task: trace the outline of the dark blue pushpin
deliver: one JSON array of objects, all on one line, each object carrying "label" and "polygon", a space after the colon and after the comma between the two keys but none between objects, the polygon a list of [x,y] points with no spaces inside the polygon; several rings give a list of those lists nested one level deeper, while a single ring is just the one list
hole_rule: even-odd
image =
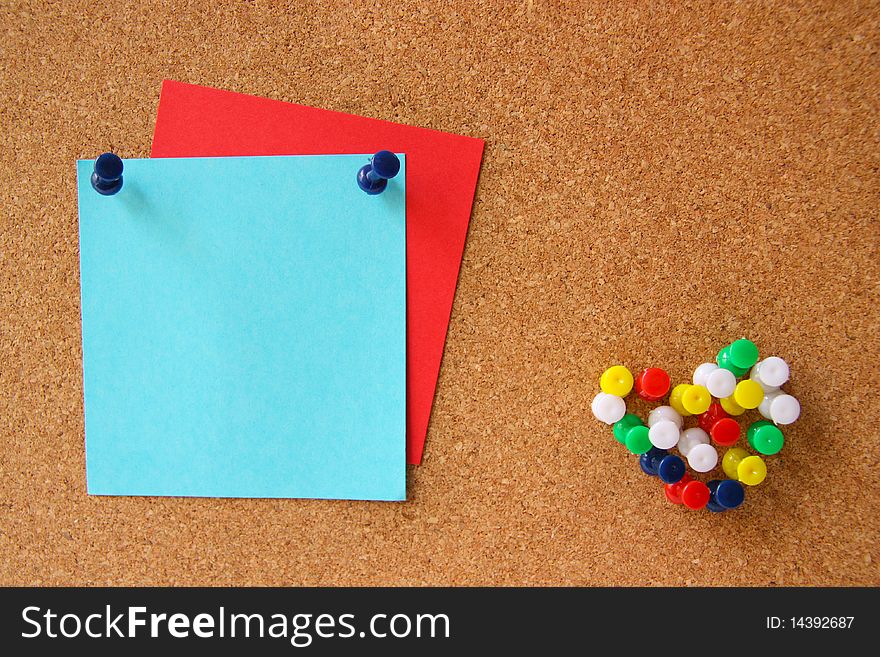
[{"label": "dark blue pushpin", "polygon": [[667,455],[658,463],[657,470],[658,475],[663,482],[667,484],[673,484],[679,482],[683,477],[686,471],[686,467],[683,460],[679,457],[675,455]]},{"label": "dark blue pushpin", "polygon": [[123,183],[123,162],[118,156],[109,152],[101,155],[96,159],[93,173],[91,177],[91,184],[98,193],[107,196],[116,194],[121,190]]},{"label": "dark blue pushpin", "polygon": [[733,480],[725,480],[720,482],[715,490],[712,494],[712,499],[725,509],[734,509],[740,506],[744,500],[744,490],[743,486],[740,482]]},{"label": "dark blue pushpin", "polygon": [[378,152],[371,157],[369,164],[365,165],[358,171],[357,180],[359,187],[368,194],[375,195],[384,191],[387,185],[387,181],[397,175],[400,169],[400,161],[395,154],[386,150]]},{"label": "dark blue pushpin", "polygon": [[720,513],[727,510],[724,506],[719,503],[717,499],[717,493],[719,486],[722,482],[719,480],[712,480],[706,483],[710,493],[710,498],[705,507],[710,511],[716,513]]},{"label": "dark blue pushpin", "polygon": [[651,466],[656,472],[662,459],[669,455],[667,450],[655,447],[652,447],[647,454],[650,459]]},{"label": "dark blue pushpin", "polygon": [[652,447],[648,452],[640,456],[640,466],[643,472],[651,476],[657,476],[659,464],[662,460],[668,454],[667,450]]}]

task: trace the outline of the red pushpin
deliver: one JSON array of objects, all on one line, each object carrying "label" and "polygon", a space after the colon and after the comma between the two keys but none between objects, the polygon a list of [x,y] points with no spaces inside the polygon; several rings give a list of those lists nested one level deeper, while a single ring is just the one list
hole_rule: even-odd
[{"label": "red pushpin", "polygon": [[681,490],[681,495],[682,503],[687,507],[694,510],[700,509],[706,506],[710,498],[710,492],[706,484],[700,481],[689,481]]},{"label": "red pushpin", "polygon": [[664,488],[665,490],[665,494],[669,502],[676,504],[682,504],[682,490],[686,484],[693,480],[690,475],[686,474],[679,481],[673,484],[666,484]]},{"label": "red pushpin", "polygon": [[669,390],[670,386],[670,377],[665,371],[659,368],[647,368],[640,373],[635,380],[635,389],[638,395],[644,399],[650,401],[657,401],[663,398]]},{"label": "red pushpin", "polygon": [[699,426],[706,432],[711,434],[712,426],[721,419],[722,419],[731,417],[718,402],[713,402],[707,411],[699,416]]},{"label": "red pushpin", "polygon": [[710,436],[715,443],[721,446],[732,446],[736,444],[740,437],[740,427],[738,422],[734,418],[727,417],[720,419],[713,424],[710,431]]}]

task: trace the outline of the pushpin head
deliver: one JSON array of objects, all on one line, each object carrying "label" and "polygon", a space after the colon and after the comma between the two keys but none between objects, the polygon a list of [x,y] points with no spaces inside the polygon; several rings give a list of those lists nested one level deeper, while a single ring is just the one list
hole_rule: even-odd
[{"label": "pushpin head", "polygon": [[730,370],[736,377],[742,377],[748,370],[748,368],[741,368],[734,363],[731,357],[731,347],[730,345],[720,350],[716,358],[716,361],[719,367]]},{"label": "pushpin head", "polygon": [[692,447],[687,455],[688,464],[694,471],[703,473],[712,471],[716,466],[718,462],[718,455],[716,450],[711,444],[697,444]]},{"label": "pushpin head", "polygon": [[711,435],[712,428],[720,420],[730,417],[719,402],[712,402],[706,412],[699,416],[699,427]]},{"label": "pushpin head", "polygon": [[99,194],[106,195],[113,195],[119,192],[123,184],[123,162],[116,154],[107,152],[101,155],[96,159],[93,173],[91,177],[91,183],[93,187]]},{"label": "pushpin head", "polygon": [[644,399],[651,401],[657,401],[667,394],[670,386],[670,377],[665,371],[659,368],[647,368],[641,372],[635,380],[635,386],[637,394]]},{"label": "pushpin head", "polygon": [[748,370],[757,363],[759,352],[757,346],[750,340],[744,338],[734,341],[728,348],[728,354],[730,363],[737,368]]},{"label": "pushpin head", "polygon": [[612,425],[622,419],[626,412],[626,405],[623,399],[600,391],[594,398],[591,404],[591,409],[595,417],[599,420],[607,424]]},{"label": "pushpin head", "polygon": [[387,185],[387,180],[396,176],[400,169],[400,162],[398,157],[390,151],[384,150],[378,152],[371,157],[369,164],[365,165],[358,171],[357,180],[359,187],[368,194],[375,195],[384,191]]},{"label": "pushpin head", "polygon": [[690,475],[685,474],[679,481],[673,484],[666,484],[664,488],[667,499],[674,504],[682,504],[683,502],[681,498],[682,489],[691,479]]},{"label": "pushpin head", "polygon": [[627,396],[632,389],[634,381],[632,373],[625,366],[617,365],[609,368],[603,373],[600,379],[600,386],[603,392],[621,397]]},{"label": "pushpin head", "polygon": [[631,453],[640,455],[650,451],[653,446],[650,441],[649,436],[649,431],[648,427],[642,426],[633,426],[627,432],[625,438],[625,446]]},{"label": "pushpin head", "polygon": [[751,486],[758,485],[765,479],[767,472],[766,466],[763,460],[757,456],[748,456],[742,460],[737,467],[737,479],[744,484]]},{"label": "pushpin head", "polygon": [[[640,464],[642,471],[651,476],[658,476],[660,466],[667,457],[667,451],[663,449],[659,449],[655,447],[640,456]],[[673,456],[672,458],[678,458]]]},{"label": "pushpin head", "polygon": [[656,469],[653,468],[649,454],[645,452],[645,454],[640,455],[639,460],[641,470],[646,474],[650,476],[657,476]]},{"label": "pushpin head", "polygon": [[747,431],[747,439],[750,446],[761,454],[766,455],[773,455],[778,453],[782,448],[784,444],[784,437],[782,431],[770,421],[757,421],[752,424]]},{"label": "pushpin head", "polygon": [[711,404],[712,400],[711,394],[704,386],[698,385],[690,385],[682,393],[680,399],[681,404],[689,414],[695,415],[699,415],[706,412]]},{"label": "pushpin head", "polygon": [[668,455],[661,459],[656,468],[658,477],[666,484],[673,484],[681,481],[686,475],[686,467],[683,460],[679,457],[675,455]]},{"label": "pushpin head", "polygon": [[710,500],[707,504],[707,508],[711,511],[716,512],[721,512],[738,508],[744,502],[744,489],[741,483],[737,481],[728,479],[729,480],[715,480],[709,481],[707,485],[710,492]]},{"label": "pushpin head", "polygon": [[734,509],[738,507],[743,503],[745,494],[743,486],[739,482],[732,480],[723,480],[717,486],[714,491],[713,497],[718,504],[725,509]]},{"label": "pushpin head", "polygon": [[674,422],[679,429],[681,429],[683,425],[683,418],[677,411],[670,406],[660,406],[650,411],[648,418],[648,426],[651,427],[655,424],[662,421],[667,420]]},{"label": "pushpin head", "polygon": [[710,492],[707,486],[703,482],[694,480],[687,483],[681,490],[681,498],[684,505],[690,509],[697,510],[705,507],[709,500],[710,496]]},{"label": "pushpin head", "polygon": [[735,445],[738,441],[740,437],[740,427],[738,422],[732,418],[728,417],[723,417],[715,422],[711,427],[709,432],[712,439],[717,445],[728,447]]},{"label": "pushpin head", "polygon": [[716,492],[718,487],[721,482],[720,480],[711,480],[706,483],[710,493],[710,498],[706,505],[706,508],[713,513],[721,513],[727,510],[716,501]]},{"label": "pushpin head", "polygon": [[622,444],[625,444],[625,437],[628,430],[634,426],[639,426],[643,425],[641,419],[636,415],[627,413],[619,420],[613,424],[613,433],[616,440]]},{"label": "pushpin head", "polygon": [[722,467],[726,475],[732,479],[738,479],[738,466],[743,460],[749,456],[748,452],[745,449],[737,447],[733,447],[726,452],[722,460]]},{"label": "pushpin head", "polygon": [[673,420],[662,420],[654,423],[649,429],[649,439],[654,446],[660,449],[671,449],[677,445],[680,437],[680,430]]}]

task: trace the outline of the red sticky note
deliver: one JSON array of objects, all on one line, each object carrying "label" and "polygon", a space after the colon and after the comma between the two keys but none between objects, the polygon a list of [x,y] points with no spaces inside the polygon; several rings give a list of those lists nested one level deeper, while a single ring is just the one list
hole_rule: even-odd
[{"label": "red sticky note", "polygon": [[[407,154],[407,204],[407,463],[420,464],[477,182],[484,144],[480,139],[167,80],[163,84],[152,147],[152,157],[184,157],[337,154],[368,154],[384,149]],[[298,183],[279,180],[278,185]],[[354,170],[351,184],[356,185]]]}]

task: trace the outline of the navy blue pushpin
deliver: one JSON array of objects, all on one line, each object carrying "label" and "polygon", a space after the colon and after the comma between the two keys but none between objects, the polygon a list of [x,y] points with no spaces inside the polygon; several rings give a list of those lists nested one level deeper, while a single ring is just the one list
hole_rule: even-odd
[{"label": "navy blue pushpin", "polygon": [[657,466],[657,473],[660,479],[666,484],[674,484],[680,481],[686,473],[686,467],[683,460],[679,457],[675,455],[667,455],[661,460]]},{"label": "navy blue pushpin", "polygon": [[648,454],[652,468],[656,471],[659,467],[659,463],[668,455],[668,450],[655,447],[652,447],[647,454]]},{"label": "navy blue pushpin", "polygon": [[386,189],[388,179],[395,177],[400,171],[400,159],[392,152],[384,150],[376,153],[371,157],[369,164],[365,165],[358,171],[357,182],[360,188],[369,195],[377,195]]},{"label": "navy blue pushpin", "polygon": [[725,509],[734,509],[740,506],[744,500],[744,490],[743,486],[740,482],[733,480],[724,480],[718,484],[712,495],[712,499]]},{"label": "navy blue pushpin", "polygon": [[96,159],[93,173],[91,177],[91,184],[98,193],[107,196],[116,194],[121,190],[123,183],[123,162],[118,156],[109,152],[101,155]]},{"label": "navy blue pushpin", "polygon": [[722,482],[719,480],[712,480],[706,483],[710,493],[710,498],[706,505],[706,508],[713,513],[720,513],[727,510],[723,505],[718,502],[717,497],[717,492],[719,487]]},{"label": "navy blue pushpin", "polygon": [[648,452],[640,456],[640,466],[643,472],[651,476],[657,476],[659,464],[668,454],[667,450],[652,447]]},{"label": "navy blue pushpin", "polygon": [[640,467],[642,471],[646,474],[650,476],[657,476],[656,469],[653,468],[649,454],[645,453],[645,454],[640,455],[639,460]]}]

